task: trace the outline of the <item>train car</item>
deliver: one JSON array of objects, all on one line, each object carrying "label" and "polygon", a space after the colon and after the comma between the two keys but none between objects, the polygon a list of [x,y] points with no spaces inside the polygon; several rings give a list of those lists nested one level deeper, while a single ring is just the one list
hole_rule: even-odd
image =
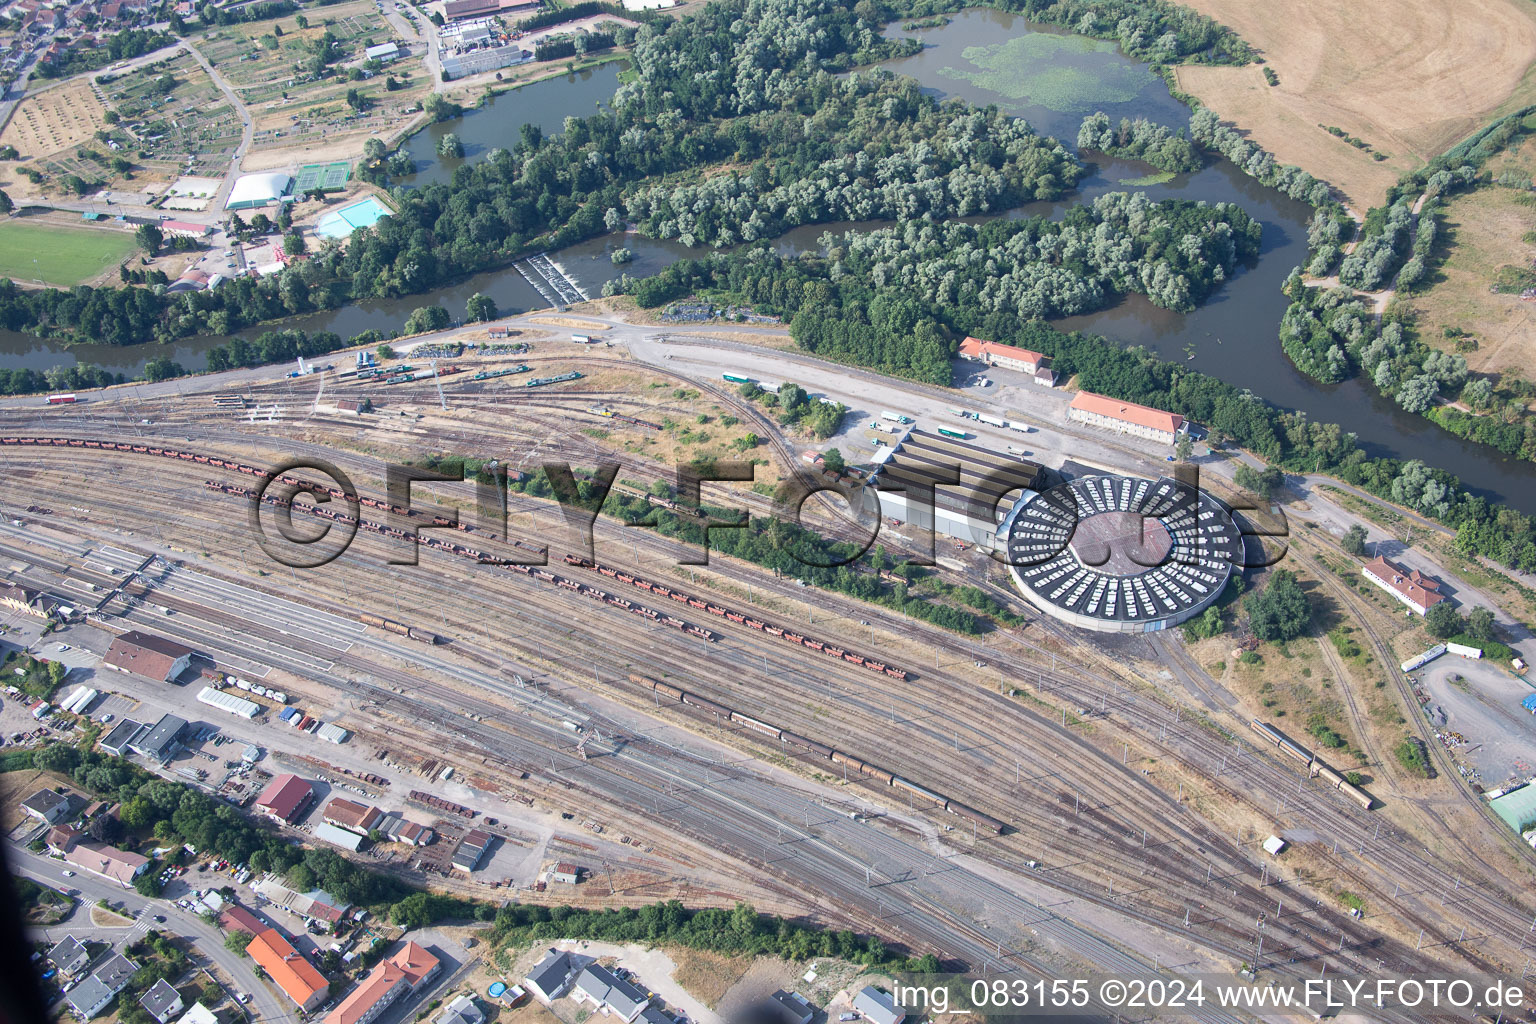
[{"label": "train car", "polygon": [[359,620],[368,625],[379,627],[383,627],[387,621],[383,618],[373,614],[364,612],[359,614]]},{"label": "train car", "polygon": [[1340,788],[1340,792],[1344,794],[1368,811],[1373,809],[1375,803],[1373,798],[1363,790],[1351,784],[1346,781]]},{"label": "train car", "polygon": [[46,404],[50,406],[69,404],[75,404],[78,400],[77,395],[72,393],[61,393],[59,394],[49,395],[46,400]]},{"label": "train car", "polygon": [[729,718],[732,713],[730,709],[710,700],[685,691],[681,699],[684,703],[724,718]]},{"label": "train car", "polygon": [[782,731],[776,727],[732,710],[730,714],[730,721],[740,724],[746,728],[774,739],[780,739],[783,735]]},{"label": "train car", "polygon": [[864,762],[860,759],[851,756],[840,751],[834,750],[829,756],[834,763],[845,765],[853,769],[857,772],[862,772],[865,766]]},{"label": "train car", "polygon": [[861,767],[861,774],[875,778],[888,785],[892,785],[896,777],[894,774],[876,765],[866,762]]},{"label": "train car", "polygon": [[800,735],[787,731],[781,731],[781,738],[785,743],[807,750],[829,760],[835,752],[831,747]]},{"label": "train car", "polygon": [[1329,765],[1318,763],[1316,774],[1334,788],[1339,789],[1348,784],[1343,775]]},{"label": "train car", "polygon": [[1310,765],[1313,760],[1312,753],[1288,738],[1284,738],[1280,744],[1280,748],[1303,763]]},{"label": "train car", "polygon": [[908,678],[908,673],[904,670],[890,667],[886,667],[884,671],[887,676],[903,681]]},{"label": "train car", "polygon": [[440,641],[440,637],[434,633],[412,626],[408,627],[407,634],[410,638],[432,645],[437,645]]},{"label": "train car", "polygon": [[910,794],[921,798],[939,806],[943,807],[948,803],[946,798],[928,789],[896,775],[892,780],[891,785],[895,788],[903,790]]},{"label": "train car", "polygon": [[1283,741],[1283,735],[1272,726],[1262,722],[1255,718],[1251,720],[1250,725],[1253,730],[1259,733],[1273,744],[1278,746]]},{"label": "train car", "polygon": [[971,821],[995,834],[1002,834],[1005,828],[1004,822],[952,799],[947,802],[947,808],[950,813]]}]

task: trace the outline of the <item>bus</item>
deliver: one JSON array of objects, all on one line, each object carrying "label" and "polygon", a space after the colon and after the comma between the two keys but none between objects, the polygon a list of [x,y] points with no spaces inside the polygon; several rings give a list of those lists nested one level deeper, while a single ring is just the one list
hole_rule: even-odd
[{"label": "bus", "polygon": [[737,384],[751,384],[756,382],[753,379],[739,375],[726,373],[721,375],[724,381]]},{"label": "bus", "polygon": [[938,433],[946,437],[963,440],[969,439],[972,436],[967,432],[955,430],[944,427],[938,427]]},{"label": "bus", "polygon": [[74,393],[48,395],[46,404],[50,405],[73,404],[77,402],[77,397]]}]

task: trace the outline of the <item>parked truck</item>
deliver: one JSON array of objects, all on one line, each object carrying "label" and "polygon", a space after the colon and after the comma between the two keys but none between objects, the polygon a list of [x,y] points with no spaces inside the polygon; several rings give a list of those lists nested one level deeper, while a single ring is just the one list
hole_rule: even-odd
[{"label": "parked truck", "polygon": [[887,421],[904,425],[912,424],[915,421],[910,417],[889,411],[881,411],[880,418]]}]

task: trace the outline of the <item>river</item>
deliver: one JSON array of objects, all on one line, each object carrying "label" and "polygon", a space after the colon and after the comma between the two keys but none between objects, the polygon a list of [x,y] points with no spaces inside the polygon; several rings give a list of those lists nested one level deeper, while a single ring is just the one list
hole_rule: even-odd
[{"label": "river", "polygon": [[[1454,437],[1421,417],[1405,413],[1360,379],[1325,386],[1298,372],[1281,350],[1275,333],[1287,302],[1279,287],[1292,268],[1304,262],[1309,208],[1255,182],[1224,160],[1156,184],[1142,184],[1150,168],[1089,153],[1096,167],[1068,200],[1028,205],[1005,216],[1057,215],[1070,205],[1116,189],[1140,188],[1152,199],[1176,198],[1236,202],[1263,224],[1261,254],[1188,315],[1162,309],[1134,294],[1108,310],[1057,321],[1060,328],[1098,333],[1123,344],[1140,345],[1319,421],[1340,423],[1371,455],[1413,458],[1456,472],[1469,489],[1493,501],[1536,514],[1536,465]],[[1176,126],[1186,122],[1188,113],[1146,65],[1122,56],[1111,46],[1052,29],[1033,29],[1020,17],[989,9],[974,9],[955,16],[947,26],[910,33],[924,40],[923,52],[886,65],[919,81],[931,94],[993,104],[1072,144],[1082,116],[1099,109],[1117,118],[1135,114]],[[468,160],[482,159],[492,148],[514,144],[525,121],[550,134],[560,130],[565,116],[587,114],[613,94],[622,65],[613,63],[510,91],[459,120],[427,128],[408,142],[419,169],[405,184],[448,180],[461,161],[438,158],[436,142],[448,130],[460,135]],[[417,306],[439,304],[461,317],[468,297],[480,291],[506,310],[538,307],[543,299],[511,268],[480,274],[428,295],[362,302],[284,322],[284,326],[351,336],[371,328],[394,331]],[[136,374],[148,359],[164,355],[192,369],[205,365],[205,351],[222,339],[194,339],[166,346],[76,346],[61,352],[42,339],[0,331],[0,366],[43,369],[76,359]],[[632,235],[608,235],[564,249],[554,257],[592,296],[622,271],[638,277],[657,272],[679,258],[708,251]],[[877,227],[881,224],[836,224],[799,227],[776,241],[782,252],[811,249],[822,232]],[[610,254],[621,246],[630,248],[635,258],[624,266],[613,265]]]}]

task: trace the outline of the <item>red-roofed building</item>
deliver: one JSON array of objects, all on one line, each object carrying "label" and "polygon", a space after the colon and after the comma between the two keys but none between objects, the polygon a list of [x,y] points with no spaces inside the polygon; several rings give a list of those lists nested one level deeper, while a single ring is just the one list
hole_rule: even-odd
[{"label": "red-roofed building", "polygon": [[210,233],[212,229],[206,225],[186,221],[174,220],[161,221],[159,226],[163,233],[167,235],[180,237],[201,238]]},{"label": "red-roofed building", "polygon": [[284,774],[273,778],[254,803],[257,808],[275,820],[290,824],[309,806],[314,797],[314,790],[307,781],[293,774]]},{"label": "red-roofed building", "polygon": [[1405,570],[1382,557],[1378,557],[1363,567],[1363,575],[1396,598],[1417,614],[1424,615],[1431,607],[1448,598],[1440,592],[1441,582],[1416,570]]},{"label": "red-roofed building", "polygon": [[319,970],[299,953],[285,937],[274,928],[268,928],[253,937],[246,951],[257,964],[302,1010],[309,1011],[323,1002],[329,990],[329,984]]},{"label": "red-roofed building", "polygon": [[231,902],[218,917],[218,924],[228,932],[245,932],[253,937],[271,927],[247,908]]},{"label": "red-roofed building", "polygon": [[438,958],[415,942],[408,942],[401,950],[376,966],[341,1003],[326,1016],[324,1024],[368,1024],[404,994],[417,991],[439,973],[440,965]]},{"label": "red-roofed building", "polygon": [[116,882],[125,888],[131,886],[135,877],[146,870],[150,860],[141,855],[98,843],[78,843],[64,854],[64,860],[71,865]]},{"label": "red-roofed building", "polygon": [[1170,444],[1174,442],[1178,434],[1185,430],[1185,421],[1180,415],[1084,391],[1075,395],[1069,409],[1069,418],[1075,421]]},{"label": "red-roofed building", "polygon": [[[968,336],[964,339],[959,347],[959,354],[964,357],[981,361],[989,365],[1017,371],[1035,377],[1038,382],[1055,383],[1055,374],[1049,370],[1050,358],[1044,354],[1018,347],[1005,345]],[[1043,378],[1040,373],[1046,371]]]}]

